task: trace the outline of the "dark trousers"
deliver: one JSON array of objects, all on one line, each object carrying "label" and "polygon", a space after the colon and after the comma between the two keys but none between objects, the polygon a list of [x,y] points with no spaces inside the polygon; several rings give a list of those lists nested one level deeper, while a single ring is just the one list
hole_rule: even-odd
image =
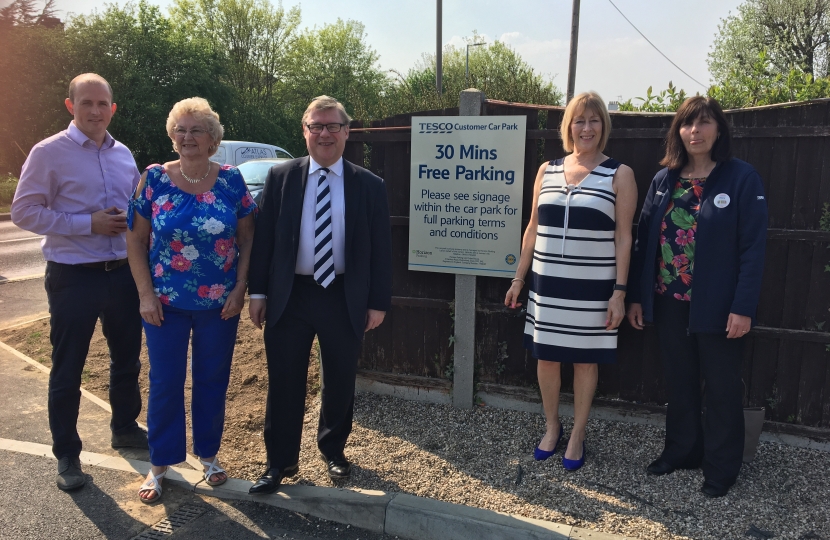
[{"label": "dark trousers", "polygon": [[51,317],[52,365],[49,382],[48,408],[50,428],[53,440],[53,453],[57,458],[78,456],[82,448],[77,426],[81,394],[80,390],[82,373],[96,324],[99,317],[110,352],[110,374],[109,397],[112,410],[111,428],[114,433],[122,433],[135,427],[141,408],[141,399],[138,382],[140,369],[141,323],[137,290],[128,265],[109,271],[51,262],[47,262],[45,284]]},{"label": "dark trousers", "polygon": [[335,457],[342,453],[352,427],[356,370],[362,337],[356,335],[349,319],[342,278],[337,279],[325,289],[304,276],[296,276],[285,311],[273,327],[266,327],[264,338],[268,365],[269,383],[264,434],[269,466],[282,469],[298,463],[303,425],[309,357],[314,338],[317,334],[321,355],[321,412],[318,425],[318,447],[324,456]]},{"label": "dark trousers", "polygon": [[186,460],[186,427],[184,389],[188,365],[188,344],[192,343],[190,369],[192,376],[192,390],[191,411],[194,454],[202,458],[216,455],[220,447],[224,426],[226,397],[239,320],[239,315],[225,320],[221,319],[221,308],[205,310],[184,310],[163,306],[164,319],[159,327],[144,322],[150,366],[149,380],[150,384],[147,417],[150,458],[152,464],[158,466],[172,465]]},{"label": "dark trousers", "polygon": [[[668,394],[665,447],[662,454],[663,460],[677,467],[695,468],[701,465],[706,480],[726,488],[734,484],[741,468],[744,439],[744,422],[742,400],[743,387],[741,377],[743,338],[727,339],[725,330],[722,334],[688,334],[689,316],[689,303],[660,295],[655,295],[654,319],[660,346]],[[706,388],[701,398],[701,377]]]}]

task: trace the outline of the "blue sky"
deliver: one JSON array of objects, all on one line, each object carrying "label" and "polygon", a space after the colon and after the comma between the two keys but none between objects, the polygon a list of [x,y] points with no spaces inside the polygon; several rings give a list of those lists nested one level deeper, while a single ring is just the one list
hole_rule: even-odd
[{"label": "blue sky", "polygon": [[[595,90],[607,101],[643,95],[650,84],[656,90],[664,89],[669,81],[693,94],[704,89],[665,60],[621,17],[608,0],[581,0],[581,11],[576,91]],[[499,40],[509,44],[537,71],[552,78],[555,84],[564,90],[567,79],[572,0],[443,0],[443,44],[463,45],[463,38],[476,30],[489,41]],[[338,18],[358,20],[365,25],[367,43],[380,54],[380,67],[405,72],[416,64],[424,52],[435,52],[436,0],[302,0],[297,2],[284,0],[284,8],[299,5],[302,12],[302,27],[321,26]],[[706,59],[720,20],[735,10],[742,0],[698,0],[694,2],[675,0],[613,0],[616,4],[637,27],[670,58],[693,77],[706,85],[710,82]],[[106,5],[96,0],[56,0],[62,19],[69,13],[89,13]],[[148,0],[165,8],[170,0]],[[11,0],[0,0],[0,5],[8,4]]]}]

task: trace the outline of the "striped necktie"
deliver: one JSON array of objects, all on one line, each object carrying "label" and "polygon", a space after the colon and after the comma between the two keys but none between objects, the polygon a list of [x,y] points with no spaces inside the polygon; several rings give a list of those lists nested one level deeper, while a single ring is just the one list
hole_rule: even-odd
[{"label": "striped necktie", "polygon": [[317,283],[325,288],[335,279],[332,244],[331,195],[327,178],[328,168],[321,167],[316,193],[315,247],[314,252],[314,278]]}]

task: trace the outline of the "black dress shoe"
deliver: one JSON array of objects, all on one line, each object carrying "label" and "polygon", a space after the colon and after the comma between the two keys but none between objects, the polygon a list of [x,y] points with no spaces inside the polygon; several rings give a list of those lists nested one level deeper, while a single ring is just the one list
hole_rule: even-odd
[{"label": "black dress shoe", "polygon": [[111,445],[113,449],[124,448],[134,448],[144,450],[148,450],[148,439],[147,432],[138,426],[135,426],[123,433],[117,434],[113,433],[111,437]]},{"label": "black dress shoe", "polygon": [[296,475],[298,471],[298,465],[294,465],[283,469],[275,468],[270,468],[266,470],[249,490],[249,494],[271,494],[277,491],[283,478],[292,477]]},{"label": "black dress shoe", "polygon": [[672,473],[676,470],[676,467],[663,460],[662,458],[658,458],[651,463],[647,468],[647,472],[652,475],[659,476]]},{"label": "black dress shoe", "polygon": [[716,498],[724,496],[728,493],[729,487],[723,487],[707,480],[703,484],[701,488],[701,492],[706,496],[710,498]]},{"label": "black dress shoe", "polygon": [[349,478],[351,473],[351,464],[342,453],[337,456],[330,458],[322,456],[323,460],[326,461],[328,474],[332,480],[340,480]]},{"label": "black dress shoe", "polygon": [[62,457],[58,462],[58,471],[56,479],[58,488],[65,491],[72,490],[82,487],[86,481],[86,477],[81,468],[81,464],[78,457]]}]

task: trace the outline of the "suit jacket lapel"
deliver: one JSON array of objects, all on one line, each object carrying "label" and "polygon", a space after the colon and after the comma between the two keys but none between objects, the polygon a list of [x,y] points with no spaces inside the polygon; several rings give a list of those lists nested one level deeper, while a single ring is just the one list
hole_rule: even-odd
[{"label": "suit jacket lapel", "polygon": [[351,252],[350,248],[354,234],[355,225],[360,204],[360,198],[361,186],[360,181],[355,173],[355,169],[353,165],[344,159],[344,184],[345,240],[345,252],[347,261]]},{"label": "suit jacket lapel", "polygon": [[310,160],[306,157],[303,164],[289,172],[288,182],[290,187],[290,203],[288,207],[292,210],[291,219],[292,233],[294,248],[294,257],[296,262],[297,251],[299,247],[301,222],[306,184],[308,180],[309,168]]}]

